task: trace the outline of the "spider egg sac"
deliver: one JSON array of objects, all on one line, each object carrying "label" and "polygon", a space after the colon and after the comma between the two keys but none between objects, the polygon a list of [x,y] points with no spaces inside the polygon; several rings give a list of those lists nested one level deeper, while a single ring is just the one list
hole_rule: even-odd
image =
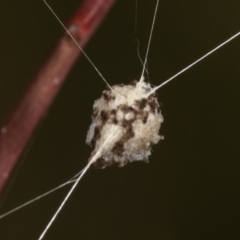
[{"label": "spider egg sac", "polygon": [[[121,84],[112,86],[113,91],[110,89],[104,90],[100,99],[96,100],[93,106],[92,124],[91,124],[87,134],[86,143],[94,147],[89,161],[101,149],[100,157],[92,164],[99,168],[104,168],[109,165],[116,164],[120,167],[125,166],[128,162],[139,161],[143,161],[148,162],[148,158],[151,153],[151,144],[157,144],[163,137],[159,135],[159,130],[163,119],[155,92],[149,95],[152,90],[150,84],[143,81],[134,81],[128,85]],[[104,143],[107,139],[113,129],[114,126],[115,131],[108,143],[103,146]]]}]

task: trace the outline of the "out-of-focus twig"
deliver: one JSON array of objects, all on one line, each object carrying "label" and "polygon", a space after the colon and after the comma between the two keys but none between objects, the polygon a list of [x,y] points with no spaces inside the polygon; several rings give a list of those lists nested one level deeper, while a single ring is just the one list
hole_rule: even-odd
[{"label": "out-of-focus twig", "polygon": [[[77,46],[67,34],[65,34],[60,40],[52,54],[44,65],[38,72],[27,90],[9,116],[0,130],[0,194],[1,194],[14,167],[27,144],[35,129],[45,114],[65,80],[68,73],[81,52]],[[86,45],[88,41],[116,0],[85,0],[71,20],[69,21],[68,28],[74,37],[82,48]]]}]

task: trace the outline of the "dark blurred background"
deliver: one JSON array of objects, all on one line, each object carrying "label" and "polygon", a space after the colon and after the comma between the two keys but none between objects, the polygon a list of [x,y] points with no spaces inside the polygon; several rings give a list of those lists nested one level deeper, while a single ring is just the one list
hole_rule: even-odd
[{"label": "dark blurred background", "polygon": [[[63,209],[44,239],[58,240],[63,239],[99,240],[162,239],[167,240],[240,239],[239,224],[239,200],[238,195],[240,183],[239,171],[240,149],[240,37],[239,37],[158,91],[159,100],[163,103],[162,110],[164,122],[160,131],[166,138],[153,148],[153,152],[149,164],[141,163],[130,164],[123,168],[111,167],[104,170],[90,169],[85,176]],[[101,79],[86,59],[82,56],[75,65],[62,89],[41,125],[36,132],[16,169],[1,201],[1,214],[58,185],[70,178],[84,167],[92,149],[85,145],[85,138],[90,123],[93,102],[99,97],[105,85]],[[173,75],[240,30],[240,2],[236,0],[196,0],[170,1],[160,1],[159,9],[148,61],[151,83],[156,86]],[[63,32],[62,28],[41,0],[35,1],[0,0],[0,122],[2,122],[49,54]],[[142,68],[137,56],[136,37],[140,42],[140,55],[144,56],[156,1],[138,0],[137,33],[135,31],[135,0],[119,0],[86,48],[86,52],[110,84],[127,83],[140,77]],[[37,239],[71,186],[69,186],[0,221],[0,239],[6,240],[19,239]],[[81,1],[77,0],[65,1],[48,1],[61,19],[66,23]]]}]

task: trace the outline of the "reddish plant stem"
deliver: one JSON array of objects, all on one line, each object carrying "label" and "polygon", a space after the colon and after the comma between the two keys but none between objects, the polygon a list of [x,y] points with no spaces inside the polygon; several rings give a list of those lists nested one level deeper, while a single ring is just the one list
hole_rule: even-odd
[{"label": "reddish plant stem", "polygon": [[[36,75],[31,84],[0,130],[0,194],[1,194],[13,169],[26,146],[35,129],[43,117],[50,106],[65,80],[68,73],[81,52],[73,42],[71,38],[66,34],[63,35],[52,54],[44,65]],[[92,35],[102,21],[109,10],[116,0],[85,0],[84,4],[80,7],[69,23],[68,28],[74,37],[82,48],[86,45]]]}]

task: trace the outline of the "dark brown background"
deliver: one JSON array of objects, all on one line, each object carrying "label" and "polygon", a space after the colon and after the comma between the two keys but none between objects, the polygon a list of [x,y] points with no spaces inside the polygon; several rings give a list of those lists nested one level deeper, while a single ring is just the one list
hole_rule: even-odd
[{"label": "dark brown background", "polygon": [[[165,140],[153,147],[153,153],[149,164],[139,163],[131,164],[122,169],[111,167],[104,170],[90,169],[52,226],[45,239],[117,240],[148,239],[181,240],[194,239],[239,239],[239,185],[240,95],[240,37],[158,91],[159,99],[163,104],[162,111],[165,120],[160,132],[165,136]],[[89,125],[93,101],[99,97],[105,85],[86,59],[82,57],[76,64],[63,88],[42,124],[38,129],[15,172],[2,201],[1,208],[2,213],[50,189],[67,180],[84,167],[92,150],[85,145],[85,137]],[[160,1],[158,15],[149,57],[150,82],[156,86],[240,30],[240,1],[198,0],[169,1]],[[4,119],[52,48],[63,30],[46,7],[42,1],[25,1],[0,0],[0,122]],[[145,51],[155,4],[155,1],[138,0],[138,34],[134,33],[135,1],[120,1],[116,5],[85,51],[111,84],[126,83],[141,76],[141,68],[136,51],[135,37],[141,41],[141,56]],[[0,239],[8,240],[17,239],[37,239],[64,197],[69,187],[67,187],[0,221]],[[54,1],[49,2],[62,20],[66,21],[79,3],[79,0],[64,1]]]}]

